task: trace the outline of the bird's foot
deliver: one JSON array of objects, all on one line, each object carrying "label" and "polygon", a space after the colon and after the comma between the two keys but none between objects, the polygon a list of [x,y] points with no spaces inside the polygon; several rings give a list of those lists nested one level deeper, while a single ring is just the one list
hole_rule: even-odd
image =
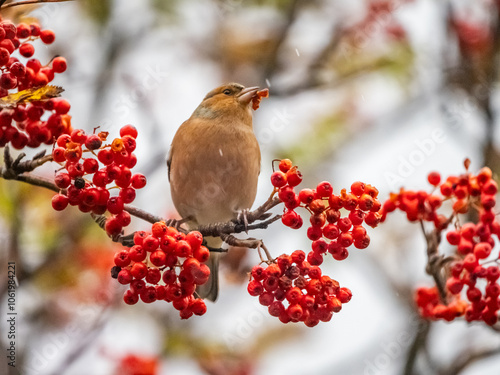
[{"label": "bird's foot", "polygon": [[246,235],[247,233],[248,235],[248,215],[250,211],[249,209],[243,209],[239,211],[238,212],[237,216],[237,220],[240,224],[244,225]]}]

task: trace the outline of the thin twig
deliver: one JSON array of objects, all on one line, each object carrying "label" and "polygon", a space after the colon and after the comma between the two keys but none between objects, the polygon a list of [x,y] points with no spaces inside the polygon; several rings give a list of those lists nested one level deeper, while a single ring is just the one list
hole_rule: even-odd
[{"label": "thin twig", "polygon": [[126,211],[131,215],[142,219],[152,224],[162,221],[166,221],[164,218],[151,214],[137,207],[133,206],[129,204],[125,204],[127,205],[124,205],[124,210]]},{"label": "thin twig", "polygon": [[487,349],[484,350],[465,353],[455,358],[448,368],[439,370],[439,375],[453,375],[458,374],[479,360],[486,359],[490,357],[495,356],[500,354],[500,347],[495,348]]},{"label": "thin twig", "polygon": [[22,1],[14,2],[2,5],[0,8],[0,10],[6,9],[12,7],[22,5],[28,5],[46,3],[54,3],[63,2],[74,1],[72,0],[24,0]]},{"label": "thin twig", "polygon": [[431,326],[431,324],[428,320],[421,319],[418,326],[413,342],[408,350],[404,368],[403,373],[405,375],[412,375],[415,373],[414,370],[415,365],[419,352],[426,347],[426,345]]},{"label": "thin twig", "polygon": [[445,304],[447,304],[447,295],[442,273],[443,267],[443,261],[444,257],[439,253],[438,248],[440,240],[440,232],[436,229],[430,232],[426,232],[423,221],[420,220],[421,229],[426,239],[427,245],[427,257],[428,259],[426,268],[426,272],[433,277],[440,296],[441,301]]}]

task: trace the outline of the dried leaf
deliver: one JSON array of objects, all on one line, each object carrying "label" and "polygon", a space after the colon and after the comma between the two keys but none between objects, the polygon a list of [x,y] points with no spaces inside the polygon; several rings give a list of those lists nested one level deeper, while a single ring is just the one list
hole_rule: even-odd
[{"label": "dried leaf", "polygon": [[48,85],[38,88],[32,88],[20,91],[16,93],[10,94],[4,97],[0,98],[0,108],[15,108],[18,104],[28,102],[44,100],[60,96],[60,94],[65,90],[61,87],[57,86]]}]

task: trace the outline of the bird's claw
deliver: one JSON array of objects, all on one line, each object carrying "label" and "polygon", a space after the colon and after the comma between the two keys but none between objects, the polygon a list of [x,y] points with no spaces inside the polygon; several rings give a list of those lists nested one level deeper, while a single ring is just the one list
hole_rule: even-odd
[{"label": "bird's claw", "polygon": [[245,233],[248,234],[248,215],[250,211],[249,209],[243,209],[239,211],[238,212],[237,218],[238,222],[243,223],[245,229]]}]

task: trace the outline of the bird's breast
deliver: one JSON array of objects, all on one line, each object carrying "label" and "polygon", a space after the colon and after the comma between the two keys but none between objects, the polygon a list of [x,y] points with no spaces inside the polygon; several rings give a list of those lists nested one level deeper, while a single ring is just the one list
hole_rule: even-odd
[{"label": "bird's breast", "polygon": [[235,212],[242,209],[250,208],[255,198],[260,167],[260,150],[254,134],[252,128],[244,124],[231,124],[232,126],[225,124],[204,124],[198,121],[184,123],[176,135],[172,144],[171,179],[172,198],[177,209],[183,217],[194,216],[199,224],[231,220],[235,216]]}]

